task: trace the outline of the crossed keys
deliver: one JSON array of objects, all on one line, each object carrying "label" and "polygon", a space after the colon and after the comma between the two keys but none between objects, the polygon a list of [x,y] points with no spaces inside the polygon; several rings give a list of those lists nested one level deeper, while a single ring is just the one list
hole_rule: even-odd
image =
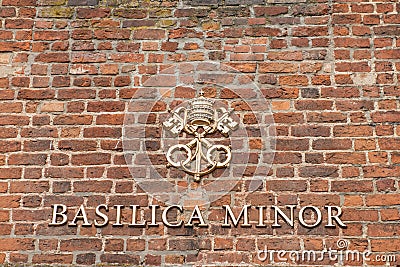
[{"label": "crossed keys", "polygon": [[[238,127],[238,123],[233,120],[230,116],[234,109],[226,109],[222,107],[214,109],[212,100],[204,97],[202,91],[199,97],[191,101],[189,107],[180,107],[173,111],[171,117],[163,123],[164,127],[172,134],[177,135],[184,132],[195,137],[193,140],[186,144],[178,144],[170,147],[166,155],[169,164],[168,167],[172,166],[181,169],[187,173],[194,176],[194,181],[199,182],[202,176],[209,174],[218,168],[228,167],[232,157],[230,146],[220,145],[214,145],[204,137],[217,131],[226,137],[230,132]],[[186,159],[179,161],[173,161],[173,155],[182,150],[186,155]],[[219,154],[224,154],[225,158],[221,160]],[[194,170],[191,169],[194,164]],[[206,165],[205,169],[202,165]]]}]

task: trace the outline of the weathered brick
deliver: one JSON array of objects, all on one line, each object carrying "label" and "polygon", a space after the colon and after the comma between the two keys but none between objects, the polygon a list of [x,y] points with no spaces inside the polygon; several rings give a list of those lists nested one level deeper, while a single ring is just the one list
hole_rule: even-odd
[{"label": "weathered brick", "polygon": [[54,62],[59,63],[69,62],[69,53],[55,52],[53,53],[43,53],[36,56],[35,61],[38,62],[50,63]]},{"label": "weathered brick", "polygon": [[20,196],[0,196],[0,207],[5,208],[17,208],[20,206],[20,202],[21,198]]},{"label": "weathered brick", "polygon": [[101,137],[106,138],[117,138],[121,137],[122,133],[122,129],[121,128],[101,127],[91,127],[93,128],[88,128],[84,130],[84,137],[91,138],[97,138]]},{"label": "weathered brick", "polygon": [[8,164],[13,165],[45,165],[47,157],[47,155],[45,154],[32,154],[24,153],[20,153],[18,154],[14,154],[10,155],[8,160]]},{"label": "weathered brick", "polygon": [[110,154],[104,153],[87,153],[83,154],[80,154],[72,155],[71,162],[74,165],[80,166],[83,165],[96,165],[107,164],[111,163]]},{"label": "weathered brick", "polygon": [[58,148],[61,150],[80,151],[92,151],[96,150],[97,146],[97,142],[93,140],[68,140],[64,139],[66,140],[60,140],[58,143]]},{"label": "weathered brick", "polygon": [[57,18],[61,19],[64,18],[64,19],[68,18],[72,18],[73,14],[74,16],[74,11],[72,8],[59,6],[55,6],[53,7],[45,7],[40,10],[40,12],[39,17],[46,18]]},{"label": "weathered brick", "polygon": [[164,39],[166,36],[165,30],[159,29],[139,29],[141,30],[137,30],[133,31],[133,38],[137,40],[157,40]]},{"label": "weathered brick", "polygon": [[124,254],[126,255],[119,254],[121,255],[115,254],[107,253],[101,255],[101,261],[106,263],[121,264],[131,264],[135,265],[139,264],[140,260],[140,257],[137,255],[132,255]]},{"label": "weathered brick", "polygon": [[350,125],[348,126],[335,126],[333,130],[334,137],[335,136],[346,137],[354,137],[358,136],[362,137],[367,136],[371,136],[373,131],[372,127],[367,125],[357,125],[359,126],[354,125]]},{"label": "weathered brick", "polygon": [[302,177],[337,177],[338,175],[338,168],[333,166],[309,166],[305,167],[302,167],[299,169],[301,178]]},{"label": "weathered brick", "polygon": [[73,255],[71,254],[61,254],[57,255],[51,254],[38,254],[33,256],[32,262],[38,264],[56,264],[54,263],[63,264],[71,264],[73,259]]},{"label": "weathered brick", "polygon": [[371,182],[361,181],[333,181],[332,184],[332,191],[337,192],[372,192],[373,190],[373,186]]},{"label": "weathered brick", "polygon": [[79,239],[62,240],[60,244],[60,250],[65,251],[74,251],[79,250],[83,247],[87,250],[94,251],[101,250],[102,244],[101,240],[95,239],[89,239],[81,238]]},{"label": "weathered brick", "polygon": [[101,192],[99,193],[109,192],[111,191],[112,183],[112,181],[82,181],[80,182],[76,182],[73,184],[75,193],[76,192]]},{"label": "weathered brick", "polygon": [[51,150],[52,148],[52,144],[51,140],[30,140],[24,142],[24,146],[23,150],[26,151],[42,151]]},{"label": "weathered brick", "polygon": [[23,182],[19,181],[17,182],[12,182],[10,186],[10,192],[13,193],[39,193],[48,192],[49,188],[49,183],[47,182]]},{"label": "weathered brick", "polygon": [[88,115],[59,115],[54,118],[54,124],[57,125],[74,125],[79,124],[86,125],[91,124],[92,120],[92,116]]},{"label": "weathered brick", "polygon": [[292,135],[297,137],[314,136],[322,136],[326,137],[330,135],[330,128],[325,126],[309,125],[300,125],[298,126],[294,126],[291,128],[292,132]]},{"label": "weathered brick", "polygon": [[366,162],[366,156],[364,153],[346,152],[335,152],[331,153],[326,153],[326,161],[327,163],[340,164],[365,164]]},{"label": "weathered brick", "polygon": [[34,239],[28,238],[3,238],[1,239],[0,240],[0,251],[11,251],[16,249],[17,250],[34,250]]}]

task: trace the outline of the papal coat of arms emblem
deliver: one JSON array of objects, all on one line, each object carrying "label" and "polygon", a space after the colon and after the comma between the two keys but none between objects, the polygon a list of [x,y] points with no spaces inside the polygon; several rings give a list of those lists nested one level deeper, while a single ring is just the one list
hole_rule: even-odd
[{"label": "papal coat of arms emblem", "polygon": [[[200,92],[199,96],[191,101],[187,107],[182,106],[173,111],[169,119],[163,123],[164,127],[173,135],[179,135],[183,132],[195,138],[186,144],[179,144],[171,146],[166,155],[169,165],[180,169],[193,176],[195,181],[199,182],[202,176],[209,174],[218,168],[228,167],[232,157],[231,148],[232,147],[220,144],[214,144],[209,140],[205,136],[218,132],[227,137],[229,133],[238,127],[238,123],[233,120],[231,116],[233,109],[227,109],[223,107],[214,108],[214,100],[204,97],[204,92]],[[174,160],[173,156],[176,152],[184,152],[186,158],[182,160]]]}]

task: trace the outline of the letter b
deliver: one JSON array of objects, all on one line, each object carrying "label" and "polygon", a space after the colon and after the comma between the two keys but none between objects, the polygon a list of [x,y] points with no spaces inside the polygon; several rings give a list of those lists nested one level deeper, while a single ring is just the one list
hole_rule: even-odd
[{"label": "letter b", "polygon": [[[52,221],[49,225],[52,226],[60,226],[66,223],[68,219],[66,214],[67,212],[67,206],[62,204],[55,204],[51,206],[53,206]],[[62,221],[58,222],[57,223],[57,219],[58,217],[62,217]],[[61,208],[61,211],[59,211],[59,208]]]}]

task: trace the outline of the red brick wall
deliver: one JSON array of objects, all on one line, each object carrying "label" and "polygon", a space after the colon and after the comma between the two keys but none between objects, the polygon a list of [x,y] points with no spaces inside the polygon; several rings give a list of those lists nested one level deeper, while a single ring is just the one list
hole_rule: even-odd
[{"label": "red brick wall", "polygon": [[[55,263],[74,264],[119,263],[158,265],[251,264],[259,263],[255,250],[267,244],[270,249],[321,249],[332,246],[339,238],[349,240],[351,249],[395,253],[400,251],[399,205],[400,145],[399,77],[400,61],[400,5],[396,1],[374,0],[251,0],[174,1],[80,0],[0,0],[0,152],[0,263]],[[243,72],[257,84],[265,98],[271,101],[277,136],[275,159],[263,188],[247,196],[245,186],[238,187],[226,197],[213,204],[205,214],[210,224],[209,228],[123,227],[50,227],[51,204],[62,203],[75,211],[83,202],[91,213],[96,205],[117,202],[127,205],[137,203],[144,205],[157,203],[138,187],[127,168],[121,146],[123,116],[133,92],[152,75],[175,64],[209,60],[227,63]],[[213,222],[221,221],[224,203],[237,207],[255,203],[282,206],[292,204],[321,206],[334,205],[343,207],[343,219],[348,228],[326,228],[322,225],[310,231],[301,226],[276,228],[222,228]],[[229,94],[224,98],[235,102],[235,94]],[[193,97],[180,90],[180,98]]]}]

